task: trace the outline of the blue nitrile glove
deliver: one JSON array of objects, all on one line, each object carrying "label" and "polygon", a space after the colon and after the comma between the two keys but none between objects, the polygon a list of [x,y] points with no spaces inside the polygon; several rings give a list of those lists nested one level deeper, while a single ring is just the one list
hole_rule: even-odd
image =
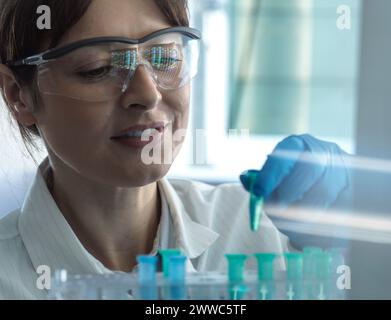
[{"label": "blue nitrile glove", "polygon": [[[342,198],[349,202],[350,188],[350,171],[347,164],[348,154],[341,149],[337,144],[319,140],[307,134],[289,136],[278,144],[260,171],[250,170],[242,173],[240,179],[247,192],[251,188],[248,177],[249,171],[258,173],[253,186],[253,193],[264,199],[265,206],[271,205],[280,209],[284,209],[292,206],[299,207],[322,209],[328,208]],[[307,245],[306,243],[295,244],[298,246]]]}]

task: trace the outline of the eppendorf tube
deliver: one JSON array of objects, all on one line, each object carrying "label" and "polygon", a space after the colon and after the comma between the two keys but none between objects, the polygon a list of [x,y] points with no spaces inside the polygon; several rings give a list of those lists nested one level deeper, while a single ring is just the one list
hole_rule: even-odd
[{"label": "eppendorf tube", "polygon": [[260,220],[263,213],[263,205],[264,201],[263,197],[260,197],[255,194],[254,189],[254,185],[256,181],[258,175],[257,171],[250,170],[245,173],[245,174],[249,182],[250,202],[249,208],[250,216],[250,229],[253,231],[257,231],[259,228],[260,224]]},{"label": "eppendorf tube", "polygon": [[306,294],[306,298],[310,300],[317,300],[318,291],[318,286],[316,276],[316,263],[317,255],[322,253],[324,251],[320,248],[316,247],[305,247],[303,250],[303,263],[304,283]]},{"label": "eppendorf tube", "polygon": [[286,296],[288,300],[300,300],[304,299],[303,276],[303,255],[300,253],[286,253],[285,255],[287,264],[286,277]]},{"label": "eppendorf tube", "polygon": [[165,299],[170,300],[171,298],[170,286],[169,279],[169,259],[174,256],[178,256],[181,255],[181,251],[178,249],[162,249],[158,251],[160,255],[162,260],[163,280],[163,286],[161,287],[162,293],[161,291],[161,296]]},{"label": "eppendorf tube", "polygon": [[186,300],[187,297],[186,292],[186,279],[185,281],[186,275],[186,257],[182,255],[177,255],[175,256],[170,256],[168,264],[169,273],[169,277],[170,299],[173,300]]},{"label": "eppendorf tube", "polygon": [[142,256],[138,256],[137,259],[139,265],[138,274],[140,297],[143,300],[158,300],[158,293],[156,281],[157,257],[148,255],[144,255]]},{"label": "eppendorf tube", "polygon": [[163,249],[159,250],[159,254],[160,254],[162,258],[162,261],[163,275],[166,280],[169,276],[169,258],[173,256],[177,256],[182,254],[181,253],[179,249]]},{"label": "eppendorf tube", "polygon": [[256,253],[255,256],[257,260],[258,264],[258,282],[259,280],[258,289],[258,295],[260,300],[273,300],[275,297],[274,269],[274,261],[276,257],[276,254],[270,253]]},{"label": "eppendorf tube", "polygon": [[327,252],[324,252],[316,254],[316,261],[315,259],[316,267],[316,281],[317,285],[316,298],[318,300],[327,300],[331,299],[331,275],[330,271],[331,263],[331,254]]},{"label": "eppendorf tube", "polygon": [[228,261],[228,277],[229,283],[228,287],[230,299],[233,300],[243,300],[249,290],[248,289],[244,282],[244,274],[245,262],[247,258],[247,255],[241,254],[225,254]]}]

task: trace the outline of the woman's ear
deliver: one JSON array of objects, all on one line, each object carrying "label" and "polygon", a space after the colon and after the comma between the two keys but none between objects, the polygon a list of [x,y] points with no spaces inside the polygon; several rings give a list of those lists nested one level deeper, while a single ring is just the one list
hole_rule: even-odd
[{"label": "woman's ear", "polygon": [[25,126],[31,126],[37,123],[36,119],[32,113],[33,107],[33,102],[30,94],[26,89],[21,87],[17,81],[12,71],[8,67],[3,64],[0,64],[0,88],[6,101],[5,102],[10,108],[16,120],[21,124]]}]

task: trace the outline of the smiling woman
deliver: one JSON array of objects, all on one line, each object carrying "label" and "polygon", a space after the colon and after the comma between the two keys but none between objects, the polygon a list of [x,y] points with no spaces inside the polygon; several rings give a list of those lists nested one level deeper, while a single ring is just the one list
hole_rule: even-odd
[{"label": "smiling woman", "polygon": [[[167,180],[165,176],[172,163],[145,163],[141,156],[146,143],[139,139],[146,133],[161,150],[176,154],[181,145],[181,141],[170,141],[169,133],[187,129],[188,123],[191,79],[196,75],[200,32],[189,27],[186,0],[93,0],[45,1],[1,0],[0,39],[1,44],[0,88],[9,111],[16,121],[27,146],[36,136],[42,140],[49,155],[39,166],[22,208],[7,215],[0,223],[0,298],[44,298],[47,292],[38,289],[36,283],[38,266],[46,265],[52,270],[61,269],[80,274],[98,274],[134,270],[137,254],[156,254],[158,249],[179,248],[189,259],[189,267],[199,271],[225,268],[224,253],[266,251],[280,253],[288,250],[287,238],[278,231],[267,217],[263,217],[258,232],[250,233],[247,209],[248,194],[239,184],[215,187],[183,180]],[[52,30],[38,30],[32,18],[40,4],[51,7]]]},{"label": "smiling woman", "polygon": [[[2,43],[0,50],[0,62],[19,59],[47,49],[56,47],[61,39],[71,27],[77,23],[91,4],[92,0],[78,0],[62,1],[50,0],[46,1],[42,0],[22,1],[10,1],[0,0],[0,43]],[[155,3],[163,12],[170,25],[175,26],[189,26],[186,0],[175,1],[165,0],[156,0]],[[35,92],[33,80],[34,72],[34,68],[29,66],[21,66],[16,68],[12,68],[16,78],[22,85],[26,85],[36,99],[38,98]],[[51,10],[51,20],[53,23],[50,30],[41,30],[36,27],[36,21],[30,17],[39,17],[36,13],[37,9],[43,5],[48,6]],[[19,129],[27,149],[30,150],[35,147],[34,142],[34,137],[40,137],[40,134],[35,124],[28,126],[18,123]],[[26,17],[22,23],[18,23],[20,17]],[[10,106],[8,111],[12,112],[13,110]],[[37,100],[34,104],[38,104]]]}]

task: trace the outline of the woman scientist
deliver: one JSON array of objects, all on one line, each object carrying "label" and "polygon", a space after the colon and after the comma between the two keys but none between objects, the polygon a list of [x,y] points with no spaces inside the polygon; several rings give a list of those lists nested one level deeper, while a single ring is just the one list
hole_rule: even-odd
[{"label": "woman scientist", "polygon": [[[282,252],[291,250],[288,238],[280,232],[268,217],[263,216],[258,232],[250,232],[248,213],[249,195],[241,185],[210,186],[190,181],[164,179],[170,164],[145,164],[141,152],[148,142],[167,150],[165,133],[188,128],[190,81],[195,76],[199,32],[188,27],[186,0],[63,0],[1,0],[0,33],[0,85],[6,105],[18,125],[25,142],[31,143],[33,137],[41,137],[49,155],[40,165],[22,207],[6,216],[0,223],[0,298],[33,299],[45,298],[47,291],[38,289],[36,283],[39,266],[48,266],[50,270],[63,269],[79,274],[102,274],[117,271],[130,272],[136,265],[136,256],[142,254],[156,254],[160,248],[179,248],[187,257],[189,270],[217,270],[225,267],[224,253]],[[301,203],[331,205],[347,184],[347,175],[331,167],[332,160],[342,154],[337,146],[306,136],[291,136],[278,145],[274,155],[280,150],[294,151],[298,156],[287,160],[271,155],[258,176],[254,191],[265,199],[287,205]],[[35,19],[39,5],[48,5],[51,10],[51,30],[38,30]],[[314,154],[323,151],[321,164],[305,166],[297,162],[302,153]],[[249,189],[247,175],[241,177],[243,185]],[[146,142],[140,139],[146,131],[149,137]],[[179,146],[178,142],[168,146],[174,151]]]}]

